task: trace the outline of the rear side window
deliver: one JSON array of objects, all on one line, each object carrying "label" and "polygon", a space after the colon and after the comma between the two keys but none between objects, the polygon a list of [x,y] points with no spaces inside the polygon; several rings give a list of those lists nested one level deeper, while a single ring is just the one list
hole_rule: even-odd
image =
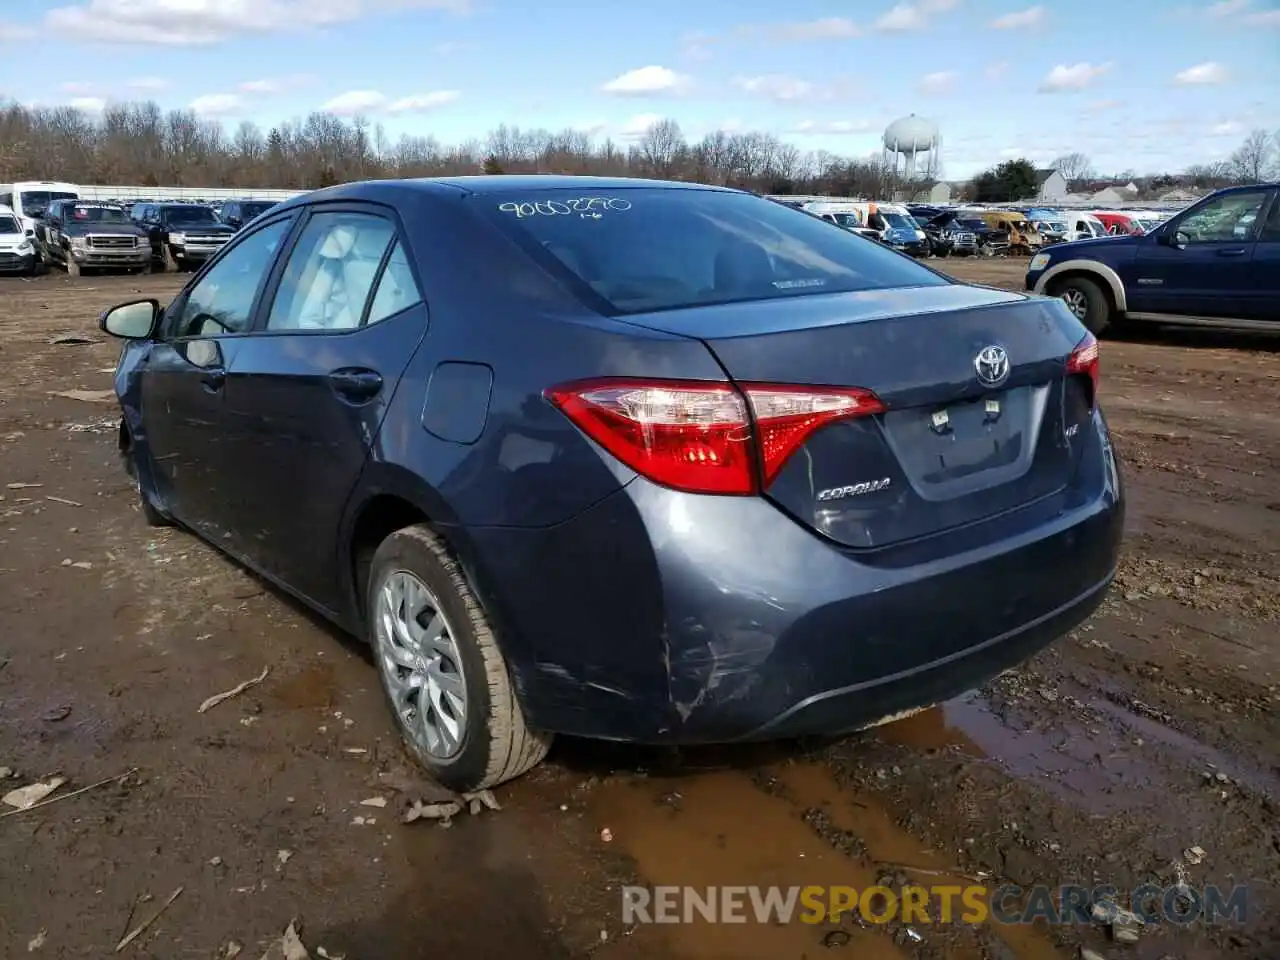
[{"label": "rear side window", "polygon": [[478,195],[472,198],[486,216],[543,263],[590,289],[612,312],[621,314],[720,303],[913,286],[942,285],[951,282],[886,248],[796,210],[747,194],[674,188],[623,188],[597,191],[546,190]]},{"label": "rear side window", "polygon": [[326,212],[316,214],[309,220],[290,256],[267,322],[269,330],[348,330],[358,327],[383,257],[394,238],[394,225],[381,217],[361,213]]}]

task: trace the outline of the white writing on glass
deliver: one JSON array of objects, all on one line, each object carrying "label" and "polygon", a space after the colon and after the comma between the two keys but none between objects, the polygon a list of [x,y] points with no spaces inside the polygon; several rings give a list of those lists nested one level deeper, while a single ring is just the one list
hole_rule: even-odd
[{"label": "white writing on glass", "polygon": [[582,218],[600,219],[605,212],[623,212],[631,209],[632,205],[629,201],[620,198],[592,197],[584,197],[568,200],[546,200],[519,202],[504,202],[499,205],[499,211],[513,214],[519,219],[535,216],[568,216],[577,215]]}]

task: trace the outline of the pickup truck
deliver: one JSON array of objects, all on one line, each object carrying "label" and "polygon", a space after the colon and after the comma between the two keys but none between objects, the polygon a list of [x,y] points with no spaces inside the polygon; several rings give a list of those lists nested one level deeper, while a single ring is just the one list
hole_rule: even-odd
[{"label": "pickup truck", "polygon": [[1029,292],[1059,297],[1090,330],[1097,335],[1110,328],[1144,322],[1280,331],[1280,182],[1225,188],[1202,199],[1147,233],[1057,244],[1031,258],[1024,285]]}]

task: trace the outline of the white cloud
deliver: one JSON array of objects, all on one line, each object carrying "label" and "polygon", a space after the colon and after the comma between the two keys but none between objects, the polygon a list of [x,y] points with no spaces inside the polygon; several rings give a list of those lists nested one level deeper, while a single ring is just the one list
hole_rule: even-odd
[{"label": "white cloud", "polygon": [[887,32],[903,32],[923,29],[927,23],[927,19],[920,9],[910,3],[900,3],[879,18],[875,23],[876,29]]},{"label": "white cloud", "polygon": [[684,89],[690,83],[688,78],[668,68],[656,65],[650,65],[626,72],[605,83],[601,88],[602,92],[618,96],[638,97],[659,94],[671,94]]},{"label": "white cloud", "polygon": [[383,93],[371,90],[357,90],[346,92],[335,97],[322,104],[321,111],[343,116],[350,116],[374,112],[381,109],[387,105],[388,99]]},{"label": "white cloud", "polygon": [[94,88],[92,84],[83,82],[67,82],[60,84],[59,88],[62,92],[71,94],[84,95],[92,93]]},{"label": "white cloud", "polygon": [[950,71],[943,71],[926,74],[917,84],[917,91],[921,94],[927,96],[941,96],[950,92],[953,88],[957,75]]},{"label": "white cloud", "polygon": [[11,24],[0,24],[0,43],[15,41],[20,41],[30,39],[35,36],[35,31],[28,27]]},{"label": "white cloud", "polygon": [[386,110],[390,114],[422,113],[431,111],[454,102],[460,98],[460,92],[456,90],[439,90],[400,98],[387,105]]},{"label": "white cloud", "polygon": [[854,22],[846,18],[833,17],[807,21],[791,22],[747,28],[743,31],[769,39],[784,41],[802,42],[838,39],[849,39],[861,36],[862,31]]},{"label": "white cloud", "polygon": [[960,0],[921,0],[920,5],[921,9],[928,13],[942,13],[950,11],[958,6]]},{"label": "white cloud", "polygon": [[1083,112],[1087,114],[1097,114],[1107,112],[1118,108],[1124,105],[1122,101],[1114,99],[1103,99],[1092,101],[1086,105]]},{"label": "white cloud", "polygon": [[748,77],[738,77],[733,80],[733,84],[745,93],[784,103],[806,100],[819,99],[823,94],[823,90],[814,83],[783,74],[770,74]]},{"label": "white cloud", "polygon": [[142,91],[160,91],[168,88],[172,85],[167,79],[154,76],[145,76],[132,79],[126,84],[130,89]]},{"label": "white cloud", "polygon": [[455,90],[443,90],[405,96],[392,100],[380,91],[370,90],[356,90],[340,94],[321,105],[322,111],[341,116],[353,116],[384,112],[390,114],[399,114],[428,112],[456,101],[460,96],[460,92]]},{"label": "white cloud", "polygon": [[663,117],[655,113],[645,113],[632,116],[618,131],[620,137],[624,139],[640,139],[656,124],[662,121]]},{"label": "white cloud", "polygon": [[253,94],[276,94],[298,89],[312,84],[316,78],[308,74],[296,74],[287,76],[266,78],[246,81],[238,85],[237,90],[242,93]]},{"label": "white cloud", "polygon": [[719,40],[716,35],[704,32],[690,32],[681,37],[680,42],[682,54],[689,59],[699,61],[709,60],[711,55],[709,48]]},{"label": "white cloud", "polygon": [[796,124],[788,133],[798,136],[833,135],[850,135],[870,132],[873,128],[873,124],[866,120],[849,121],[841,120],[821,122],[810,120],[805,120]]},{"label": "white cloud", "polygon": [[1269,27],[1275,27],[1280,26],[1280,9],[1276,9],[1253,13],[1245,17],[1245,23],[1250,26]]},{"label": "white cloud", "polygon": [[1207,62],[1185,69],[1174,76],[1175,83],[1182,85],[1214,85],[1224,83],[1228,78],[1227,69],[1222,65],[1215,62]]},{"label": "white cloud", "polygon": [[995,29],[1006,30],[1031,29],[1042,25],[1046,18],[1046,11],[1045,7],[1037,5],[1024,10],[1006,14],[997,18],[991,22],[990,26]]},{"label": "white cloud", "polygon": [[1010,62],[1006,60],[1000,60],[988,64],[984,69],[984,78],[991,80],[995,80],[1004,77],[1008,72],[1011,66]]},{"label": "white cloud", "polygon": [[609,125],[603,121],[592,121],[592,122],[573,124],[570,128],[589,137],[594,137],[604,132]]},{"label": "white cloud", "polygon": [[1058,64],[1050,70],[1039,86],[1038,91],[1042,93],[1054,93],[1083,90],[1111,69],[1111,62],[1095,65],[1084,61],[1073,65]]},{"label": "white cloud", "polygon": [[1245,131],[1245,127],[1241,122],[1230,120],[1215,125],[1209,129],[1209,136],[1226,137],[1234,137],[1242,135]]},{"label": "white cloud", "polygon": [[195,114],[205,117],[217,117],[229,115],[240,111],[244,105],[242,98],[238,95],[227,93],[214,93],[200,96],[191,101],[188,106]]},{"label": "white cloud", "polygon": [[1236,16],[1246,11],[1251,6],[1251,0],[1220,0],[1209,7],[1207,11],[1209,16],[1216,19],[1224,19]]},{"label": "white cloud", "polygon": [[183,45],[213,44],[239,35],[285,33],[351,22],[381,12],[410,9],[440,9],[460,13],[468,9],[468,0],[82,0],[71,5],[54,8],[44,16],[45,27],[79,39],[122,44]]},{"label": "white cloud", "polygon": [[74,109],[90,113],[98,113],[103,111],[106,106],[106,102],[103,98],[88,96],[90,97],[78,97],[72,98],[67,105]]}]

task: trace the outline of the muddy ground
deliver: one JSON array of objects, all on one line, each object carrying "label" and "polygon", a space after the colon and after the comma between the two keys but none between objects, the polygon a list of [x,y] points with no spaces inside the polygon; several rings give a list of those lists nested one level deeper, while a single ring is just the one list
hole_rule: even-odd
[{"label": "muddy ground", "polygon": [[[1276,341],[1147,331],[1143,340],[1104,343],[1102,391],[1129,481],[1129,535],[1118,585],[1090,623],[984,691],[841,743],[672,753],[562,741],[536,772],[497,791],[501,812],[401,825],[398,807],[418,786],[396,742],[365,652],[183,532],[146,529],[114,455],[115,406],[105,395],[118,348],[94,329],[99,310],[138,293],[169,295],[177,278],[80,278],[0,282],[0,766],[12,768],[5,790],[56,774],[68,779],[57,795],[127,774],[72,798],[0,819],[0,956],[99,957],[180,893],[120,955],[161,958],[259,957],[294,917],[311,952],[367,960],[452,956],[655,958],[945,957],[1070,958],[1083,944],[1106,958],[1280,957],[1280,584],[1275,563],[1280,536],[1280,363]],[[620,884],[869,884],[876,881],[969,882],[1249,885],[1245,925],[1144,928],[1136,946],[1110,942],[1103,927],[1043,928],[770,924],[624,926]],[[964,279],[1020,287],[1021,263],[947,264]],[[268,667],[267,679],[238,697],[198,714],[203,700]],[[59,334],[83,335],[93,343],[51,343]]]}]

